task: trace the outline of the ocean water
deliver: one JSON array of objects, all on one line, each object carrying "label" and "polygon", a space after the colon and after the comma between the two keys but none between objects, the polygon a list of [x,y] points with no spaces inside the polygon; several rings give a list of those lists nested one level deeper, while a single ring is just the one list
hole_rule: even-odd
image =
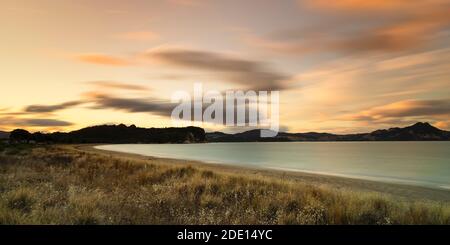
[{"label": "ocean water", "polygon": [[198,160],[214,164],[215,163],[290,171],[298,171],[381,181],[426,186],[437,188],[450,189],[450,142],[297,142],[255,143],[216,143],[194,144],[128,144],[106,145],[99,146],[95,148],[120,152],[135,153],[147,156],[194,160]]}]

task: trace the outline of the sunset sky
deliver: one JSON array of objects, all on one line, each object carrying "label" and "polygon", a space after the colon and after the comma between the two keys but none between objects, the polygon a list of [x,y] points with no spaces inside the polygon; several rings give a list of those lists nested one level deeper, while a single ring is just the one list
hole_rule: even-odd
[{"label": "sunset sky", "polygon": [[[280,123],[283,130],[293,132],[320,131],[338,133],[363,132],[375,129],[409,125],[418,121],[427,121],[443,129],[450,130],[450,0],[344,0],[336,1],[314,0],[135,0],[0,0],[0,63],[1,67],[0,130],[24,128],[34,131],[64,131],[105,123],[123,123],[146,127],[172,126],[166,105],[174,91],[181,90],[192,91],[194,82],[203,82],[204,89],[229,90],[280,90]],[[207,130],[231,130],[219,125],[206,125]]]}]

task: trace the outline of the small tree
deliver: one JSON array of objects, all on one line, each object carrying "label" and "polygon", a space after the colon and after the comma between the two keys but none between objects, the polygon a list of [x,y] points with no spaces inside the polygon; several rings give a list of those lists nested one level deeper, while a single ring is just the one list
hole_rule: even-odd
[{"label": "small tree", "polygon": [[27,130],[21,129],[16,129],[11,132],[9,137],[10,141],[10,142],[15,143],[15,142],[22,143],[24,142],[29,143],[32,137],[31,132],[30,134]]}]

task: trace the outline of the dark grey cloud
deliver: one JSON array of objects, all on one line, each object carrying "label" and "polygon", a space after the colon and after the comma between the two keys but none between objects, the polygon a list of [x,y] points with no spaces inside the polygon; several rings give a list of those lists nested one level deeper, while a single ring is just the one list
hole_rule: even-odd
[{"label": "dark grey cloud", "polygon": [[[24,114],[29,113],[50,113],[71,108],[83,104],[90,102],[88,101],[70,101],[62,103],[51,105],[43,105],[39,104],[35,105],[30,105],[24,108],[23,112],[19,112]],[[136,91],[147,91],[148,89],[147,87],[135,84],[126,83],[122,82],[110,81],[90,81],[86,83],[94,86],[101,90],[108,89],[133,90]]]},{"label": "dark grey cloud", "polygon": [[154,113],[158,115],[169,116],[171,112],[175,105],[167,101],[160,100],[151,98],[125,98],[115,97],[110,95],[100,94],[92,94],[90,100],[95,104],[90,108],[97,109],[111,109],[122,110],[128,112],[143,112]]},{"label": "dark grey cloud", "polygon": [[157,50],[146,53],[148,57],[153,58],[181,67],[202,70],[210,72],[224,76],[225,79],[243,85],[248,89],[261,90],[280,90],[289,88],[285,81],[290,77],[282,73],[271,69],[270,69],[266,63],[258,61],[248,60],[231,57],[220,53],[205,51],[182,49],[165,49],[161,50]]},{"label": "dark grey cloud", "polygon": [[84,102],[78,101],[68,101],[70,102],[65,102],[60,104],[52,105],[33,105],[27,106],[24,110],[24,112],[31,113],[48,113],[57,111],[69,108],[82,104]]},{"label": "dark grey cloud", "polygon": [[23,119],[22,121],[22,125],[27,126],[40,126],[44,127],[57,126],[67,126],[74,125],[70,122],[64,121],[63,120],[51,119]]},{"label": "dark grey cloud", "polygon": [[[173,110],[180,103],[173,103],[169,101],[151,98],[122,98],[104,94],[90,94],[90,101],[95,104],[90,109],[110,109],[119,110],[132,113],[150,113],[166,117],[170,117]],[[247,104],[244,109],[246,113],[245,123],[250,123],[249,113],[256,113],[258,116],[258,110],[255,106],[251,106]],[[204,102],[202,105],[202,113],[212,104]],[[224,105],[222,118],[226,118],[226,107],[225,101],[221,101],[223,106]],[[191,118],[194,119],[194,105],[192,100],[191,103]],[[239,107],[235,103],[234,107],[235,115],[235,123],[237,120],[236,114]],[[246,102],[254,105],[255,101],[251,102]]]},{"label": "dark grey cloud", "polygon": [[[104,93],[89,92],[85,94],[83,102],[75,101],[71,101],[55,105],[36,105],[28,106],[26,112],[19,112],[21,116],[24,116],[38,112],[52,112],[64,109],[81,104],[89,104],[89,109],[109,109],[118,110],[131,113],[150,113],[156,115],[167,117],[170,117],[174,108],[181,103],[172,103],[171,101],[167,100],[145,97],[138,97],[130,98],[118,97],[115,95]],[[10,119],[9,124],[28,126],[36,126],[41,123],[50,126],[66,126],[71,124],[67,122],[57,120],[41,119]],[[256,113],[258,116],[258,110],[256,106],[257,100],[252,97],[246,99],[247,104],[244,109],[246,113],[246,123],[250,123],[249,118],[249,113]],[[202,113],[212,104],[210,103],[203,102],[202,107]],[[221,101],[223,107],[223,118],[226,118],[226,106],[225,101]],[[194,118],[194,104],[191,100],[191,118]],[[238,109],[238,105],[234,103],[234,110],[236,115]],[[222,94],[222,98],[225,99],[225,94]],[[235,115],[235,123],[237,119]]]},{"label": "dark grey cloud", "polygon": [[3,117],[5,118],[0,118],[1,124],[7,126],[28,127],[56,127],[69,126],[74,125],[70,122],[56,119],[40,118],[23,118]]}]

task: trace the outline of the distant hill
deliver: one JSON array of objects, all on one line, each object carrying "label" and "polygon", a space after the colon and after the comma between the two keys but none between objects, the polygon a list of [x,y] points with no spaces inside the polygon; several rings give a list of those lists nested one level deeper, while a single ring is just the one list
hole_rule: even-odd
[{"label": "distant hill", "polygon": [[9,137],[9,132],[0,131],[0,139],[8,139]]},{"label": "distant hill", "polygon": [[377,130],[372,132],[364,137],[370,140],[404,140],[408,141],[423,140],[450,140],[450,132],[439,129],[427,123],[419,122],[413,125],[403,128],[393,128],[381,130]]},{"label": "distant hill", "polygon": [[212,142],[246,142],[265,141],[272,142],[295,141],[441,141],[450,140],[450,132],[439,129],[425,122],[418,122],[417,124],[402,128],[394,128],[377,130],[370,133],[352,134],[343,135],[324,133],[311,132],[305,133],[292,133],[280,132],[276,137],[270,138],[261,138],[259,129],[233,134],[227,134],[219,132],[207,133],[206,136],[207,141]]},{"label": "distant hill", "polygon": [[38,142],[61,143],[197,143],[205,141],[205,131],[201,128],[196,127],[174,128],[141,128],[133,125],[129,126],[122,124],[118,125],[104,125],[89,127],[67,133],[59,132],[46,134],[37,132],[32,134],[27,132],[28,131],[18,129],[11,132],[10,139],[14,141],[25,142],[33,141]]}]

